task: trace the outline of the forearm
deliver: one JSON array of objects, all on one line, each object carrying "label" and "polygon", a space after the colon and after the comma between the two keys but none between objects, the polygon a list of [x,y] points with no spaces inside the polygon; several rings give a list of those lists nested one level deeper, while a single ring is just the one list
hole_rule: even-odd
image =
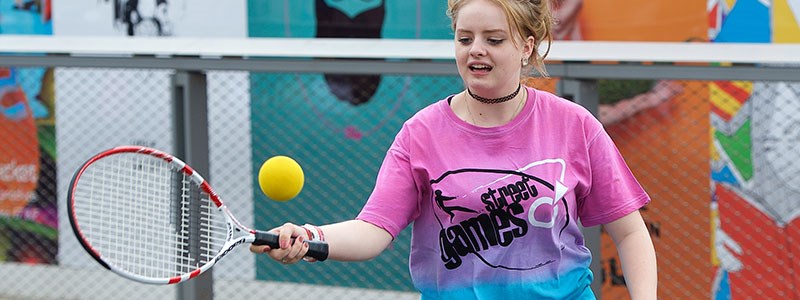
[{"label": "forearm", "polygon": [[656,258],[651,239],[646,229],[644,230],[638,230],[628,235],[622,240],[618,241],[617,246],[627,287],[633,300],[652,299],[657,299],[657,267]]},{"label": "forearm", "polygon": [[618,251],[627,287],[633,300],[647,300],[656,299],[657,295],[657,267],[654,247],[647,228],[638,210],[605,225],[606,230],[614,242]]},{"label": "forearm", "polygon": [[392,240],[391,235],[386,231],[376,226],[366,222],[358,220],[351,220],[338,223],[321,226],[320,227],[329,246],[329,259],[341,261],[360,261],[372,259],[378,255],[389,246]]}]

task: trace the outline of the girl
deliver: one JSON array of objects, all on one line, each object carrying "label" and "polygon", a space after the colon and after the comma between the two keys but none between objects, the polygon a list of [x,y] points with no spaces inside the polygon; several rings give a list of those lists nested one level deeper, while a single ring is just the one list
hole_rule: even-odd
[{"label": "girl", "polygon": [[344,261],[368,260],[380,254],[404,228],[413,222],[410,270],[414,284],[424,299],[595,299],[590,286],[594,276],[589,268],[591,254],[585,246],[578,222],[586,226],[604,225],[616,244],[632,299],[656,299],[656,260],[652,242],[638,210],[651,200],[633,176],[614,144],[598,121],[584,108],[551,94],[521,85],[519,76],[531,66],[546,75],[539,47],[544,40],[551,41],[552,18],[547,0],[448,0],[448,11],[455,35],[455,53],[457,66],[466,88],[421,110],[404,124],[387,153],[378,175],[374,190],[356,219],[322,226],[287,224],[272,230],[280,234],[281,247],[250,246],[253,253],[266,253],[272,258],[286,264],[297,263],[307,251],[306,239],[324,239],[330,246],[329,259]]}]

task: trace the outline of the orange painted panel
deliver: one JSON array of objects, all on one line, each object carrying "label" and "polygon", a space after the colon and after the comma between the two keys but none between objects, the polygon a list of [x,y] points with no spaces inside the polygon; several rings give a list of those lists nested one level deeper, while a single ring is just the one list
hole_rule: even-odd
[{"label": "orange painted panel", "polygon": [[[709,123],[710,105],[707,98],[709,85],[705,82],[681,81],[682,92],[657,106],[640,112],[620,122],[606,127],[615,141],[631,169],[653,200],[642,213],[649,228],[656,248],[659,267],[659,299],[708,299],[713,273],[710,257],[709,240],[710,189],[708,182],[710,177],[709,156]],[[600,259],[603,265],[603,279],[602,299],[628,299],[627,288],[619,282],[622,273],[616,251],[610,238],[605,233],[602,238],[603,246]]]},{"label": "orange painted panel", "polygon": [[628,0],[605,0],[601,1],[583,1],[583,7],[580,18],[583,40],[615,41],[669,41],[676,42],[692,40],[707,40],[708,30],[708,18],[706,10],[706,1],[688,0],[652,1]]},{"label": "orange painted panel", "polygon": [[0,90],[0,134],[0,140],[10,142],[0,148],[0,215],[13,215],[19,212],[33,197],[39,171],[39,153],[37,131],[33,117],[24,93],[21,89],[14,87]]}]

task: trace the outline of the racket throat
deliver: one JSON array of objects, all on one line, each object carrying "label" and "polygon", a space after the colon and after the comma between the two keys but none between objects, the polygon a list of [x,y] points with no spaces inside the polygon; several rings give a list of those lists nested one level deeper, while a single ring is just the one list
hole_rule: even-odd
[{"label": "racket throat", "polygon": [[214,264],[215,264],[229,253],[235,248],[240,245],[248,241],[244,238],[241,238],[230,244],[221,251],[214,259]]}]

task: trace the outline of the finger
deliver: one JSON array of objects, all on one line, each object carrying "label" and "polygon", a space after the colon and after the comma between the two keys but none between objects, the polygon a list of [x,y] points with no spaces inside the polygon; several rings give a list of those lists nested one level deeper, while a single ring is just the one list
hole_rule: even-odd
[{"label": "finger", "polygon": [[271,250],[271,249],[269,246],[265,245],[252,245],[251,243],[250,248],[250,250],[252,253],[259,254],[267,252]]},{"label": "finger", "polygon": [[317,260],[313,258],[309,257],[306,257],[306,255],[309,249],[309,245],[307,242],[303,242],[305,243],[302,243],[302,248],[303,248],[299,254],[298,255],[298,260],[304,260],[308,262],[316,262]]},{"label": "finger", "polygon": [[[279,259],[276,258],[274,259],[284,264],[293,264],[298,262],[302,260],[305,260],[309,262],[315,262],[316,260],[312,258],[307,258],[304,253],[307,252],[308,248],[307,243],[302,243],[304,244],[299,248],[303,249],[296,254],[293,253],[293,252],[286,255]],[[294,245],[293,248],[294,250]]]},{"label": "finger", "polygon": [[278,261],[281,262],[283,264],[293,264],[300,260],[296,258],[296,255],[290,252],[287,252],[285,256],[284,256]]},{"label": "finger", "polygon": [[285,261],[288,254],[288,251],[283,249],[272,249],[271,251],[267,252],[267,255],[271,258],[276,261],[281,262]]},{"label": "finger", "polygon": [[279,229],[279,244],[281,249],[289,249],[292,245],[292,239],[291,239],[294,234],[294,227],[298,227],[295,225],[290,223],[286,223],[281,227]]},{"label": "finger", "polygon": [[306,243],[303,242],[304,238],[301,236],[297,236],[292,245],[288,250],[288,252],[281,262],[288,263],[294,263],[298,261],[302,258],[302,252]]}]

